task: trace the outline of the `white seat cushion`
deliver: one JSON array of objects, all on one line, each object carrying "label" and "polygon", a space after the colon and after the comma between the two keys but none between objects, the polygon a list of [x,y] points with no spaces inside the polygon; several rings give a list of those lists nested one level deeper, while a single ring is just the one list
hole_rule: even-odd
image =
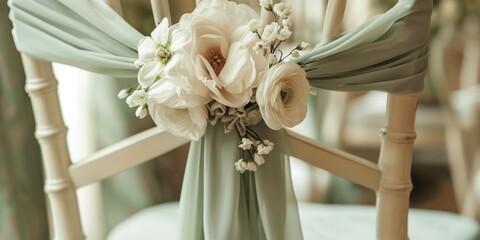
[{"label": "white seat cushion", "polygon": [[[308,240],[346,240],[359,239],[364,240],[375,239],[375,208],[370,206],[346,205],[319,204],[301,203],[299,207],[304,238]],[[410,209],[409,218],[409,236],[411,240],[475,240],[480,239],[480,227],[478,223],[470,219],[453,214],[444,212],[414,209]],[[122,222],[112,230],[108,238],[110,240],[144,240],[175,239],[178,203],[168,203],[151,207],[141,211]]]}]

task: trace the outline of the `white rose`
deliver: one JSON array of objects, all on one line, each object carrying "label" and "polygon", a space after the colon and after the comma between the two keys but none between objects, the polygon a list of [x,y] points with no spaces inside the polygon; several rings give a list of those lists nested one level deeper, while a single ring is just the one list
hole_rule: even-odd
[{"label": "white rose", "polygon": [[194,73],[196,79],[209,89],[210,97],[223,104],[230,107],[241,107],[249,102],[253,94],[253,88],[257,87],[261,74],[268,69],[268,60],[266,56],[256,54],[254,50],[255,43],[259,40],[255,34],[251,32],[246,24],[253,18],[259,19],[254,10],[244,5],[237,5],[236,3],[224,0],[206,0],[201,2],[191,14],[185,14],[178,23],[178,28],[192,34],[191,41],[183,48],[186,58],[181,61],[180,66],[184,61],[193,63],[193,68],[189,70]]},{"label": "white rose", "polygon": [[283,127],[292,127],[302,122],[306,115],[307,109],[307,99],[310,87],[304,70],[297,64],[290,62],[283,62],[277,64],[270,68],[265,77],[258,87],[256,94],[256,99],[265,123],[272,129],[277,130]]}]

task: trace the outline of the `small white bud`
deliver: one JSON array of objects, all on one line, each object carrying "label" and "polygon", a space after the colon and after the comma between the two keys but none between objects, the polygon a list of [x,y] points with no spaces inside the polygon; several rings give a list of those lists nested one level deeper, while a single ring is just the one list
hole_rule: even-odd
[{"label": "small white bud", "polygon": [[264,157],[256,153],[254,155],[254,159],[255,163],[259,166],[263,165],[265,162],[265,161]]},{"label": "small white bud", "polygon": [[273,149],[273,147],[276,145],[274,143],[267,139],[268,140],[263,140],[263,144],[264,142],[265,144]]},{"label": "small white bud", "polygon": [[310,44],[307,42],[302,41],[302,42],[298,44],[296,48],[297,50],[301,50],[301,51],[306,49],[310,47]]},{"label": "small white bud", "polygon": [[293,58],[297,58],[301,56],[300,55],[299,51],[295,50],[291,53],[291,57]]},{"label": "small white bud", "polygon": [[239,146],[241,149],[246,150],[252,149],[251,148],[253,144],[253,142],[248,138],[242,138],[242,142]]},{"label": "small white bud", "polygon": [[256,171],[257,169],[257,165],[253,162],[251,161],[247,163],[246,170],[252,171]]},{"label": "small white bud", "polygon": [[272,22],[271,24],[265,26],[262,33],[261,37],[267,44],[273,42],[277,37],[280,26],[276,22]]},{"label": "small white bud", "polygon": [[129,107],[134,107],[142,105],[146,103],[147,99],[147,92],[144,91],[146,90],[140,89],[139,90],[135,90],[130,96],[128,96],[126,100]]},{"label": "small white bud", "polygon": [[128,89],[122,89],[118,94],[118,98],[123,99],[127,98],[129,95]]},{"label": "small white bud", "polygon": [[292,11],[292,9],[290,5],[281,2],[274,5],[273,8],[274,13],[278,15],[279,16],[284,19],[289,17],[291,15]]},{"label": "small white bud", "polygon": [[133,100],[133,96],[131,95],[130,95],[126,98],[126,102],[130,108],[138,106]]},{"label": "small white bud", "polygon": [[285,27],[282,28],[279,33],[277,37],[277,39],[281,41],[285,41],[290,37],[292,33],[289,29],[289,28],[285,26]]},{"label": "small white bud", "polygon": [[271,1],[273,0],[260,0],[260,6],[268,10],[269,9],[271,9],[271,6],[273,2]]},{"label": "small white bud", "polygon": [[244,159],[242,158],[240,159],[234,164],[237,171],[241,173],[244,173],[247,167],[246,163],[242,160]]},{"label": "small white bud", "polygon": [[136,110],[135,115],[141,119],[145,118],[147,114],[147,110],[145,106],[139,106]]},{"label": "small white bud", "polygon": [[291,27],[292,23],[291,18],[289,17],[287,18],[282,20],[282,26],[287,27]]},{"label": "small white bud", "polygon": [[268,60],[269,60],[269,64],[272,65],[276,64],[278,61],[277,57],[273,54],[270,54]]},{"label": "small white bud", "polygon": [[251,31],[255,33],[256,32],[260,31],[261,28],[263,28],[263,21],[259,21],[256,19],[252,19],[248,24],[248,26]]},{"label": "small white bud", "polygon": [[265,42],[261,41],[257,41],[259,42],[256,42],[254,48],[253,46],[253,50],[257,53],[255,54],[265,54],[266,50],[266,47]]}]

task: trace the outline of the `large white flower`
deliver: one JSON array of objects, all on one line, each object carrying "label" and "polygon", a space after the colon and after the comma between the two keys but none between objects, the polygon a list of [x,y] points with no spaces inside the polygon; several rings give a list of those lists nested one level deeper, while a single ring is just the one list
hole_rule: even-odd
[{"label": "large white flower", "polygon": [[135,65],[140,68],[137,78],[139,83],[144,89],[148,87],[165,71],[167,71],[178,63],[182,56],[174,53],[183,47],[189,39],[185,35],[175,34],[177,35],[172,42],[172,32],[167,18],[164,18],[151,34],[151,36],[144,37],[139,43],[138,50],[139,59],[135,61]]},{"label": "large white flower", "polygon": [[187,56],[181,62],[193,63],[194,68],[189,70],[195,72],[195,78],[208,88],[210,97],[221,103],[230,107],[241,107],[249,102],[253,93],[252,89],[258,86],[260,77],[268,68],[268,60],[265,56],[256,54],[253,48],[258,40],[255,34],[251,32],[247,25],[250,19],[258,17],[254,10],[246,6],[223,0],[205,0],[200,3],[192,13],[182,16],[178,25],[179,30],[183,30],[192,33],[191,41],[183,49]]},{"label": "large white flower", "polygon": [[300,123],[305,118],[307,110],[307,100],[310,87],[304,70],[297,64],[290,62],[282,62],[271,67],[267,73],[264,79],[259,86],[256,93],[256,99],[265,123],[272,129],[277,130],[283,127],[292,127]]},{"label": "large white flower", "polygon": [[188,107],[184,97],[182,97],[183,93],[182,89],[168,81],[160,81],[153,84],[149,92],[148,107],[150,115],[158,127],[176,135],[188,138],[192,140],[197,140],[204,135],[207,124],[207,110],[204,105],[200,105],[193,107]]}]

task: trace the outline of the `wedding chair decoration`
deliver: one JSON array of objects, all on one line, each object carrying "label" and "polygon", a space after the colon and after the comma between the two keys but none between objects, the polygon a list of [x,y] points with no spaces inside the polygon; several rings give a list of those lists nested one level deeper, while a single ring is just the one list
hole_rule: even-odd
[{"label": "wedding chair decoration", "polygon": [[[38,69],[31,69],[27,88],[37,109],[37,131],[46,159],[61,159],[59,167],[52,167],[46,162],[47,178],[46,188],[51,203],[54,234],[57,239],[83,239],[76,209],[74,189],[104,178],[192,140],[178,213],[178,239],[303,239],[297,204],[292,187],[287,155],[291,154],[378,192],[377,238],[382,239],[407,239],[408,198],[410,189],[409,170],[414,133],[413,125],[418,93],[422,90],[427,61],[427,32],[432,1],[401,0],[390,10],[374,18],[352,31],[308,49],[309,44],[302,42],[287,51],[279,46],[291,36],[290,21],[291,9],[287,4],[266,0],[261,1],[261,18],[249,7],[224,0],[202,0],[193,12],[183,16],[177,24],[169,25],[168,1],[152,1],[158,25],[149,36],[142,36],[102,1],[50,0],[9,0],[17,49],[25,55],[25,64],[34,63],[29,56],[47,61],[58,62],[113,76],[138,79],[136,85],[119,93],[140,119],[149,115],[159,127],[133,137],[74,165],[57,155],[68,154],[65,146],[58,152],[49,148],[52,142],[61,140],[47,138],[65,132],[58,114],[39,113],[49,102],[55,104],[55,95],[45,101],[40,95],[45,92],[51,93],[53,86],[44,82]],[[385,139],[380,165],[334,150],[283,129],[297,124],[305,118],[307,96],[311,86],[338,91],[377,90],[390,92],[387,126],[382,133]],[[138,157],[128,162],[125,156]],[[333,159],[318,159],[318,155]]]}]

